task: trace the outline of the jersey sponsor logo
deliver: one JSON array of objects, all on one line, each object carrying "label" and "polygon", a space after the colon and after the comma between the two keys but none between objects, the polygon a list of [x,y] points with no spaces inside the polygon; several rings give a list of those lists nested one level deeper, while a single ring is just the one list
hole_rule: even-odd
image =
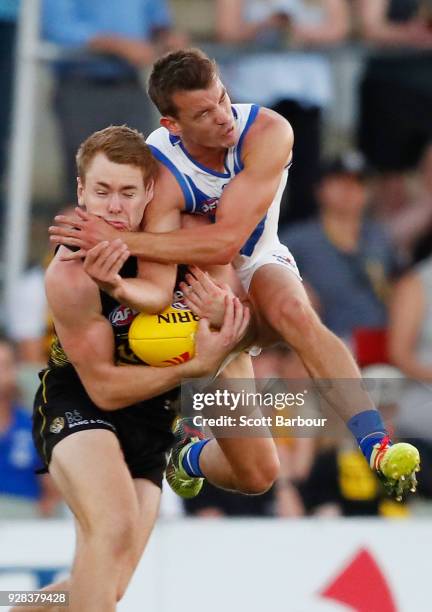
[{"label": "jersey sponsor logo", "polygon": [[111,311],[109,316],[109,320],[112,325],[116,327],[120,327],[130,325],[135,316],[138,313],[127,306],[121,305]]},{"label": "jersey sponsor logo", "polygon": [[298,268],[294,258],[286,255],[282,255],[274,253],[273,252],[272,256],[277,262],[278,263],[286,266],[292,270],[293,270],[298,273]]},{"label": "jersey sponsor logo", "polygon": [[294,264],[294,259],[291,257],[285,255],[275,254],[275,252],[272,256],[280,263],[285,264],[291,266]]},{"label": "jersey sponsor logo", "polygon": [[82,423],[84,421],[84,417],[76,410],[72,411],[74,412],[68,412],[70,411],[65,412],[65,416],[69,427],[73,427],[77,425]]},{"label": "jersey sponsor logo", "polygon": [[84,418],[76,409],[72,412],[65,412],[65,414],[69,428],[70,429],[80,426],[85,426],[98,424],[102,424],[107,426],[116,432],[116,429],[113,424],[106,420],[98,418],[95,419],[91,418]]},{"label": "jersey sponsor logo", "polygon": [[57,434],[61,432],[65,425],[65,421],[63,417],[58,417],[54,418],[48,430],[52,433]]}]

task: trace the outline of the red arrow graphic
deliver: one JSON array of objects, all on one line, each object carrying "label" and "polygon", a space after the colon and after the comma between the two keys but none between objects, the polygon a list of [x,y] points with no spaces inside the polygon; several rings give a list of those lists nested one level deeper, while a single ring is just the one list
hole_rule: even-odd
[{"label": "red arrow graphic", "polygon": [[390,590],[387,580],[373,557],[367,550],[363,548],[335,580],[321,592],[322,597],[335,600],[352,607],[355,612],[398,612],[395,601]]}]

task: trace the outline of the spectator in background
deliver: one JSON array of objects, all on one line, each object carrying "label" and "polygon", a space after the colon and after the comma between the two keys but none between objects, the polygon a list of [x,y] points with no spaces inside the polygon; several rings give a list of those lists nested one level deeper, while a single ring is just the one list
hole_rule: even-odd
[{"label": "spectator in background", "polygon": [[4,210],[3,193],[3,184],[6,167],[7,153],[6,155],[8,141],[11,115],[14,58],[16,31],[17,28],[16,23],[18,16],[20,0],[0,0],[0,83],[1,87],[0,104],[0,222],[3,217]]},{"label": "spectator in background", "polygon": [[159,52],[183,45],[186,39],[174,32],[167,0],[52,0],[43,0],[43,31],[45,39],[60,46],[70,56],[57,62],[55,72],[54,104],[59,123],[62,141],[66,159],[67,200],[73,202],[76,198],[76,183],[75,154],[80,143],[90,134],[111,124],[121,125],[125,123],[145,134],[152,128],[152,108],[140,80],[140,71],[153,63]]},{"label": "spectator in background", "polygon": [[281,241],[287,244],[295,257],[304,280],[310,286],[319,312],[325,324],[338,335],[349,342],[369,328],[383,328],[387,322],[387,308],[386,303],[390,279],[398,271],[399,265],[395,251],[383,227],[367,218],[365,212],[367,201],[367,185],[364,165],[360,156],[352,151],[323,165],[317,191],[320,215],[316,219],[296,225],[282,233]]},{"label": "spectator in background", "polygon": [[417,261],[417,246],[426,239],[432,240],[429,234],[432,229],[432,144],[428,144],[421,159],[418,169],[415,193],[409,198],[406,204],[398,209],[393,205],[392,210],[387,210],[382,206],[377,206],[377,218],[386,225],[403,258],[408,262]]},{"label": "spectator in background", "polygon": [[4,337],[0,337],[0,518],[28,518],[40,515],[49,516],[53,514],[59,501],[59,497],[49,476],[39,477],[35,476],[35,469],[41,467],[32,439],[31,429],[32,427],[29,412],[16,402],[17,388],[17,365],[13,347]]},{"label": "spectator in background", "polygon": [[[295,133],[294,163],[288,184],[289,194],[289,206],[282,207],[281,223],[306,218],[315,211],[315,202],[312,187],[317,175],[320,155],[320,135],[322,111],[332,100],[333,87],[329,61],[322,53],[313,50],[317,47],[330,47],[344,40],[349,28],[348,12],[346,0],[318,0],[314,2],[302,0],[216,0],[216,26],[219,41],[229,43],[256,43],[256,51],[241,56],[222,67],[224,79],[230,90],[230,94],[236,102],[253,102],[272,108],[288,119],[292,125]],[[265,53],[259,46],[273,46],[280,48]],[[290,52],[279,50],[285,42],[289,44]]]},{"label": "spectator in background", "polygon": [[390,217],[394,209],[396,213],[406,200],[406,183],[404,173],[416,166],[427,143],[432,140],[432,117],[430,111],[432,103],[432,4],[427,0],[357,0],[360,31],[364,41],[387,49],[383,52],[375,51],[367,62],[360,88],[360,113],[358,129],[358,141],[369,162],[383,174],[379,183],[378,201]]}]

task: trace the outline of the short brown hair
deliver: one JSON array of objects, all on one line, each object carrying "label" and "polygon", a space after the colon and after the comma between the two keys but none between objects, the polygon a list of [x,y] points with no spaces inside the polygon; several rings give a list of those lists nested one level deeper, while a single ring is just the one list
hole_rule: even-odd
[{"label": "short brown hair", "polygon": [[111,162],[135,166],[141,169],[144,183],[156,176],[157,172],[157,163],[145,141],[144,137],[140,132],[125,125],[120,126],[110,126],[102,130],[94,132],[80,145],[76,157],[78,175],[83,183],[85,180],[85,176],[92,161],[98,153],[103,153]]},{"label": "short brown hair", "polygon": [[202,89],[207,89],[218,75],[218,70],[215,61],[210,59],[205,53],[198,49],[193,48],[171,52],[158,59],[153,66],[148,85],[148,94],[159,111],[163,115],[177,116],[177,110],[172,100],[173,94],[179,91],[192,91]]}]

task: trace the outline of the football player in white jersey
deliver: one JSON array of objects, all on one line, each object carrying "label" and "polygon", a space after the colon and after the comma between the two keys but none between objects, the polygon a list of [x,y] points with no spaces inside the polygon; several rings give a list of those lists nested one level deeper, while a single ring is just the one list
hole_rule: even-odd
[{"label": "football player in white jersey", "polygon": [[[292,155],[294,139],[290,124],[281,116],[271,110],[250,105],[232,105],[214,62],[196,48],[169,53],[155,62],[149,81],[149,94],[161,114],[161,127],[147,139],[160,163],[153,201],[149,207],[147,218],[163,215],[174,231],[158,234],[147,232],[121,234],[131,253],[149,261],[164,263],[181,263],[205,266],[232,262],[254,307],[259,342],[283,340],[295,350],[312,379],[331,379],[332,385],[325,398],[345,421],[372,468],[383,476],[389,488],[397,493],[413,487],[419,464],[418,450],[411,446],[391,443],[381,417],[360,383],[360,371],[344,343],[324,326],[309,301],[294,261],[288,250],[280,245],[277,235],[277,219],[279,203]],[[224,454],[218,445],[204,440],[190,444],[179,456],[179,469],[191,478],[207,477],[216,484],[227,486],[220,474],[219,467],[228,455],[241,456],[235,440],[225,440]],[[79,256],[102,240],[113,240],[119,236],[114,229],[96,217],[80,212],[80,221],[65,217],[55,218],[60,223],[72,224],[72,228],[50,227],[54,241],[80,247],[81,251],[71,257]],[[197,228],[180,228],[180,212],[214,214],[214,223]],[[340,381],[351,380],[350,393]]]}]

